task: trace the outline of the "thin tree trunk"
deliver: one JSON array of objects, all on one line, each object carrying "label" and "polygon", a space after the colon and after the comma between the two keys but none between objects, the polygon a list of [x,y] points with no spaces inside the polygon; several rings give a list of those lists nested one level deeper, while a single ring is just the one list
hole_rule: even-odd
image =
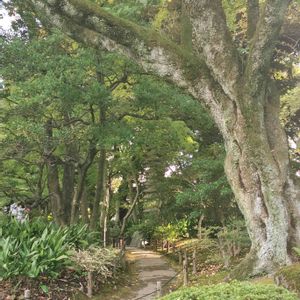
[{"label": "thin tree trunk", "polygon": [[80,200],[80,209],[82,221],[85,224],[89,224],[88,207],[88,201],[86,189],[84,189],[82,195],[81,199]]},{"label": "thin tree trunk", "polygon": [[68,225],[65,223],[64,212],[62,205],[62,195],[59,183],[58,170],[58,169],[55,163],[51,161],[48,165],[48,188],[50,197],[51,207],[51,211],[53,215],[54,220],[56,224],[63,226]]},{"label": "thin tree trunk", "polygon": [[62,202],[64,213],[64,219],[65,224],[69,225],[70,224],[71,216],[72,204],[74,196],[75,178],[75,168],[74,163],[70,161],[65,161],[67,162],[64,162],[63,172],[62,189],[62,198],[63,204]]},{"label": "thin tree trunk", "polygon": [[135,180],[136,188],[136,193],[134,198],[131,202],[130,200],[131,205],[129,210],[127,212],[124,218],[123,219],[121,228],[120,233],[120,237],[123,237],[125,231],[126,225],[128,219],[131,215],[138,201],[139,193],[139,188],[137,180]]},{"label": "thin tree trunk", "polygon": [[90,225],[91,229],[96,229],[98,223],[100,219],[100,204],[104,203],[103,202],[103,199],[105,195],[106,183],[106,164],[106,150],[101,148],[100,152],[100,156],[98,162],[97,182],[96,187],[96,192],[93,204],[93,208]]},{"label": "thin tree trunk", "polygon": [[54,221],[59,225],[64,226],[66,225],[64,215],[64,211],[62,203],[63,202],[61,189],[59,181],[58,165],[58,161],[57,157],[53,154],[55,147],[53,144],[53,127],[52,120],[48,120],[45,125],[45,131],[46,141],[44,149],[44,157],[47,164],[48,174],[48,187],[49,195],[51,206],[51,211],[53,215]]},{"label": "thin tree trunk", "polygon": [[[131,206],[132,205],[135,198],[134,197],[134,193],[132,183],[130,179],[128,182],[128,194],[130,202]],[[131,215],[131,217],[134,223],[138,222],[137,221],[137,209],[136,205],[134,205]]]},{"label": "thin tree trunk", "polygon": [[120,198],[117,198],[115,201],[115,211],[114,220],[116,224],[119,224],[120,220]]},{"label": "thin tree trunk", "polygon": [[202,223],[204,219],[204,215],[202,214],[201,214],[198,221],[197,232],[198,230],[197,235],[198,239],[202,239]]},{"label": "thin tree trunk", "polygon": [[[83,196],[83,195],[85,187],[85,181],[87,173],[94,160],[95,156],[97,152],[94,142],[90,142],[89,149],[86,157],[83,163],[79,165],[78,170],[79,175],[78,176],[78,181],[76,189],[76,194],[74,195],[74,199],[72,207],[71,220],[71,224],[77,223],[76,222],[78,218],[79,204],[82,204],[82,200],[87,198]],[[88,221],[88,217],[87,219],[86,216],[87,212],[83,209],[83,205],[82,207],[83,211],[80,213],[84,214],[85,223],[89,222]]]},{"label": "thin tree trunk", "polygon": [[77,202],[77,192],[78,194],[77,186],[75,186],[74,189],[74,193],[72,201],[71,209],[70,222],[71,225],[77,223],[79,218],[79,206]]},{"label": "thin tree trunk", "polygon": [[107,238],[108,220],[109,215],[108,217],[110,203],[111,193],[111,180],[109,177],[108,183],[108,187],[106,188],[104,200],[103,207],[103,245],[105,248],[107,245]]}]

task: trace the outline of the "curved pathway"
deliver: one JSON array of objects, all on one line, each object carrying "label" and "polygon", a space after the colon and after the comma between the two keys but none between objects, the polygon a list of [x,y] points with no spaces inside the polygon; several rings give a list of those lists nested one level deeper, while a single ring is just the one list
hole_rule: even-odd
[{"label": "curved pathway", "polygon": [[[152,251],[139,249],[128,249],[135,258],[138,275],[138,279],[140,284],[140,288],[136,290],[134,294],[128,299],[133,300],[142,297],[142,300],[148,300],[156,298],[156,293],[151,292],[156,291],[157,281],[161,281],[162,285],[176,275],[176,273],[168,264],[164,258],[160,255]],[[152,293],[151,295],[147,295],[150,293]]]},{"label": "curved pathway", "polygon": [[[93,298],[95,300],[150,300],[156,298],[156,293],[157,281],[161,281],[162,285],[174,277],[176,274],[175,270],[171,268],[163,256],[153,251],[136,248],[127,247],[126,251],[130,261],[133,263],[134,275],[132,279],[128,285],[115,290],[114,292],[104,296],[104,295]],[[175,283],[177,278],[174,278],[171,283]],[[168,288],[169,284],[165,287]],[[164,291],[168,292],[168,289]]]}]

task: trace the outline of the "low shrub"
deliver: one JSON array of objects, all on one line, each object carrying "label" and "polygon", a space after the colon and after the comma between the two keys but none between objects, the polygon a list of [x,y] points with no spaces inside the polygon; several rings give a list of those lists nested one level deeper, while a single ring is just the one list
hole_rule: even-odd
[{"label": "low shrub", "polygon": [[113,272],[119,265],[120,251],[116,249],[110,248],[105,248],[91,247],[85,250],[74,251],[71,258],[79,267],[85,271],[89,272],[93,272],[105,279],[113,276]]},{"label": "low shrub", "polygon": [[218,299],[227,300],[293,300],[297,300],[298,298],[296,295],[283,288],[272,285],[253,284],[246,282],[239,282],[235,281],[230,283],[226,283],[208,286],[185,288],[181,289],[160,299],[163,300],[220,300]]}]

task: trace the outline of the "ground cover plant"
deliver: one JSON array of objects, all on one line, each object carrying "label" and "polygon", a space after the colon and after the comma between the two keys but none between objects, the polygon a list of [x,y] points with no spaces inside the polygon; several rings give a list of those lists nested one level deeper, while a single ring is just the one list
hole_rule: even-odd
[{"label": "ground cover plant", "polygon": [[298,298],[296,295],[283,288],[272,285],[257,285],[246,282],[238,282],[237,281],[230,283],[226,283],[214,285],[181,289],[162,298],[162,300],[217,300],[221,299],[228,300],[292,300],[297,300]]}]

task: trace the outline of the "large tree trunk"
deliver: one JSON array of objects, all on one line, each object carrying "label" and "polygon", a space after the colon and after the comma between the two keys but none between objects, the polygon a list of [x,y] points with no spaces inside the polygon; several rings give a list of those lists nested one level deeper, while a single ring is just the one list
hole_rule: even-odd
[{"label": "large tree trunk", "polygon": [[[225,170],[239,206],[245,218],[249,235],[252,243],[251,250],[248,256],[236,270],[234,275],[251,273],[272,272],[277,268],[290,262],[289,251],[293,245],[299,244],[299,215],[299,190],[295,189],[289,170],[289,163],[287,139],[279,121],[279,99],[272,82],[267,87],[273,92],[262,92],[258,99],[249,97],[249,91],[244,87],[241,91],[247,90],[245,94],[241,93],[241,99],[234,108],[233,120],[227,122],[228,126],[224,139],[227,152],[225,166]],[[227,118],[222,115],[223,120]]]}]

